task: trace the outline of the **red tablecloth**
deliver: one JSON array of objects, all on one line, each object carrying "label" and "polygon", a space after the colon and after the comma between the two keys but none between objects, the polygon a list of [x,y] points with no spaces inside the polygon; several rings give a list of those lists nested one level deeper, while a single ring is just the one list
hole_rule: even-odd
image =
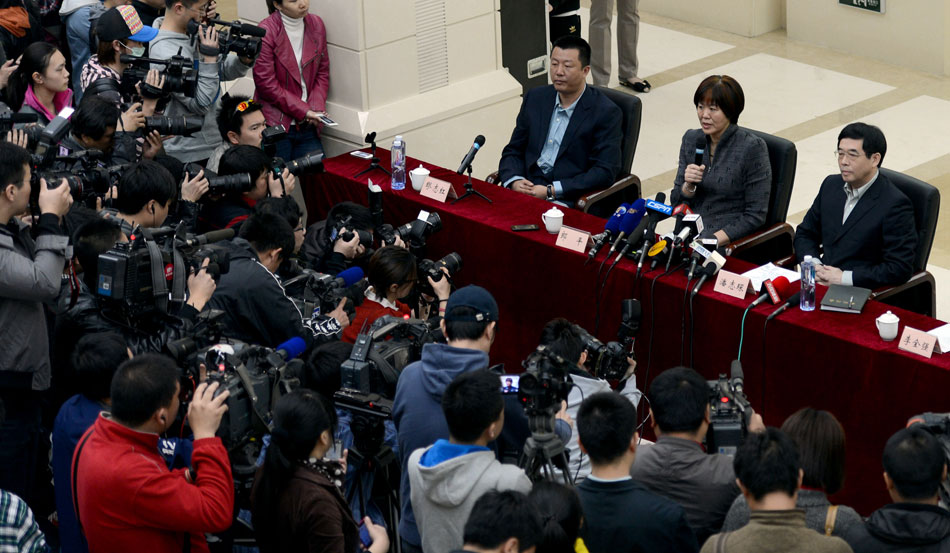
[{"label": "red tablecloth", "polygon": [[[886,343],[879,338],[873,320],[887,309],[896,313],[904,325],[929,331],[941,322],[870,300],[860,315],[792,309],[762,327],[772,306],[757,306],[746,318],[742,356],[747,394],[768,425],[776,426],[804,405],[831,411],[845,425],[848,441],[848,475],[845,489],[832,500],[855,507],[865,514],[889,501],[881,477],[881,454],[885,441],[913,415],[925,411],[950,412],[950,355],[938,355],[928,359],[898,350],[896,341]],[[499,302],[501,317],[491,362],[504,362],[508,370],[520,370],[520,361],[536,347],[544,323],[561,315],[594,332],[597,262],[583,267],[586,256],[554,246],[555,236],[544,231],[539,215],[550,207],[549,203],[476,180],[475,188],[493,200],[493,205],[472,196],[454,205],[437,203],[414,192],[408,182],[406,191],[390,192],[388,176],[379,171],[353,178],[369,162],[346,154],[325,161],[326,173],[311,178],[303,184],[311,221],[323,218],[331,205],[344,200],[367,202],[367,178],[383,185],[385,221],[398,225],[416,218],[420,208],[439,212],[445,228],[430,238],[428,256],[435,259],[455,250],[461,254],[464,266],[455,279],[457,285],[476,283],[489,289]],[[644,390],[648,379],[667,367],[690,363],[689,318],[684,319],[685,274],[679,271],[655,281],[662,271],[657,270],[636,281],[634,264],[623,260],[611,274],[602,296],[599,339],[613,340],[620,323],[620,301],[625,298],[640,298],[644,313],[636,345],[639,386]],[[738,353],[741,316],[753,296],[740,300],[712,292],[707,284],[693,301],[693,366],[709,379],[726,372]],[[567,208],[564,224],[593,232],[603,229],[604,220]],[[407,167],[426,166],[434,177],[452,182],[460,195],[466,178],[440,167],[410,159]],[[540,223],[540,231],[511,232],[511,224]],[[732,258],[724,268],[741,273],[753,266]],[[381,149],[382,164],[388,168],[388,152]],[[819,286],[818,301],[826,289]],[[686,347],[681,346],[685,327]]]}]

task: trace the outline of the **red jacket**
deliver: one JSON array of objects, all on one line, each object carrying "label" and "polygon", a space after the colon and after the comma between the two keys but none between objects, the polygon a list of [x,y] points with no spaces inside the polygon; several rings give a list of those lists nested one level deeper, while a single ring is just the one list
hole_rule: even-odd
[{"label": "red jacket", "polygon": [[409,306],[397,300],[395,305],[400,309],[394,310],[366,297],[361,305],[356,308],[354,317],[349,326],[344,331],[340,339],[349,343],[355,343],[362,327],[365,321],[368,329],[378,318],[388,315],[392,315],[398,317],[411,316],[411,310]]},{"label": "red jacket", "polygon": [[322,18],[308,13],[305,19],[304,41],[301,64],[308,93],[307,102],[301,100],[300,70],[282,21],[280,12],[276,11],[258,25],[268,31],[263,39],[261,52],[254,66],[253,73],[255,84],[255,99],[261,102],[267,125],[281,124],[288,129],[293,121],[304,121],[308,110],[324,112],[329,86],[329,62],[327,52],[326,31]]},{"label": "red jacket", "polygon": [[197,484],[187,483],[183,470],[169,471],[157,448],[159,435],[135,431],[101,415],[80,441],[82,452],[73,458],[73,474],[77,476],[76,495],[80,522],[92,553],[177,553],[183,550],[184,531],[191,533],[191,551],[206,553],[209,549],[202,533],[223,531],[231,526],[234,498],[234,486],[227,452],[218,437],[194,441],[192,466],[197,475]]}]

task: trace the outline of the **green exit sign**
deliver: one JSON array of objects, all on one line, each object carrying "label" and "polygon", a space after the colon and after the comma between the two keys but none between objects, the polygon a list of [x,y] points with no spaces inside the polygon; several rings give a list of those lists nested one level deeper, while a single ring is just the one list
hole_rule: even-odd
[{"label": "green exit sign", "polygon": [[839,4],[845,5],[870,11],[877,13],[885,13],[885,0],[838,0]]}]

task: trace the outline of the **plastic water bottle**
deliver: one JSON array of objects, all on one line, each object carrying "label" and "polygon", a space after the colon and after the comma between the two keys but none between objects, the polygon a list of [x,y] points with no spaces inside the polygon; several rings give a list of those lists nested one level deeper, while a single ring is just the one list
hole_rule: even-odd
[{"label": "plastic water bottle", "polygon": [[803,311],[813,311],[815,308],[815,264],[811,255],[806,255],[800,265],[801,281],[800,308]]},{"label": "plastic water bottle", "polygon": [[401,135],[397,135],[393,143],[391,151],[391,167],[392,173],[391,190],[401,190],[405,189],[406,179],[406,145]]}]

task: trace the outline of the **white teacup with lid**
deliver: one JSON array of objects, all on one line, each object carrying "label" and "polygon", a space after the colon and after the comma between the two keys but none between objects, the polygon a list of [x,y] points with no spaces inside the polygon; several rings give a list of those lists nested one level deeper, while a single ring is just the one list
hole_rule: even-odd
[{"label": "white teacup with lid", "polygon": [[881,338],[886,341],[894,340],[898,334],[900,319],[890,311],[887,311],[876,319],[875,322]]},{"label": "white teacup with lid", "polygon": [[548,232],[552,234],[558,233],[563,223],[564,213],[556,207],[552,207],[540,216]]},{"label": "white teacup with lid", "polygon": [[410,171],[410,177],[412,186],[415,191],[421,191],[426,178],[430,175],[430,171],[421,165],[417,168]]}]

